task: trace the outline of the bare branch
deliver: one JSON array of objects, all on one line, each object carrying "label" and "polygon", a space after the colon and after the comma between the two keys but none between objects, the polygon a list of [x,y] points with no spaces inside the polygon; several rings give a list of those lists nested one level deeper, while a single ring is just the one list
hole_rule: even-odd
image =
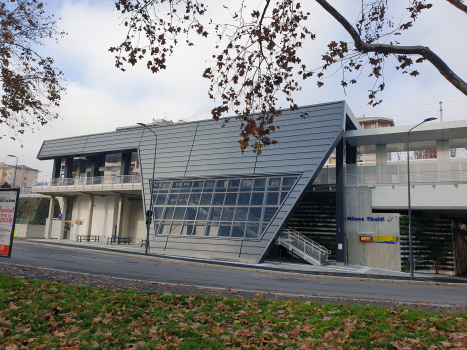
[{"label": "bare branch", "polygon": [[358,51],[366,53],[371,52],[379,54],[391,54],[414,55],[419,55],[430,62],[448,81],[460,91],[467,95],[467,83],[464,81],[456,74],[452,70],[440,57],[427,47],[423,46],[403,46],[383,44],[368,44],[362,41],[359,35],[353,26],[332,6],[325,0],[315,0],[341,24],[351,36],[354,42],[355,47]]},{"label": "bare branch", "polygon": [[467,7],[462,0],[446,0],[451,4],[459,9],[464,12],[467,13]]}]

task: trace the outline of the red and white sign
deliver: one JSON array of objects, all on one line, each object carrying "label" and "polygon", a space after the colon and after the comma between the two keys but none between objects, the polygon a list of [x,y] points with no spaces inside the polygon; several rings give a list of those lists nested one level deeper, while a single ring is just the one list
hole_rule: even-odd
[{"label": "red and white sign", "polygon": [[11,253],[11,249],[13,238],[14,226],[16,217],[18,196],[18,190],[14,189],[2,189],[0,192],[0,256],[10,257]]}]

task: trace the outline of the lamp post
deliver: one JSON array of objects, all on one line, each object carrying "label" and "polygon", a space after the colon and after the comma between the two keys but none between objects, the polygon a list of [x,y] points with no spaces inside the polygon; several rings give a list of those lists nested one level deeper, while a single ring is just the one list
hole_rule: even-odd
[{"label": "lamp post", "polygon": [[411,128],[408,132],[407,137],[407,165],[408,187],[408,212],[409,222],[408,226],[409,232],[409,250],[410,258],[409,256],[410,262],[410,273],[411,279],[414,279],[413,262],[412,236],[411,225],[411,202],[410,179],[410,160],[409,151],[410,133],[412,130],[424,123],[430,121],[438,119],[436,118],[428,118]]},{"label": "lamp post", "polygon": [[147,129],[152,132],[155,136],[155,150],[153,166],[152,178],[152,182],[150,184],[150,204],[149,209],[146,213],[146,223],[147,233],[145,249],[145,254],[148,255],[149,247],[149,234],[153,213],[153,187],[154,181],[155,165],[156,161],[157,143],[157,134],[150,128],[145,124],[143,123],[138,123],[136,124],[142,126],[146,129]]},{"label": "lamp post", "polygon": [[12,157],[16,158],[16,163],[14,173],[14,181],[13,188],[15,188],[16,175],[16,171],[18,162],[18,157],[17,157],[14,155],[8,155],[8,157]]}]

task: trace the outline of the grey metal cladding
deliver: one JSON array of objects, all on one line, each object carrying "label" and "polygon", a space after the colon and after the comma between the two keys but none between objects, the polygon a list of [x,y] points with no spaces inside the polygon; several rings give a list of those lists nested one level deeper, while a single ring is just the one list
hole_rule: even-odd
[{"label": "grey metal cladding", "polygon": [[[273,175],[278,174],[297,174],[301,176],[261,238],[257,240],[230,240],[214,237],[168,236],[150,235],[151,252],[156,253],[256,263],[260,261],[297,204],[304,192],[320,169],[344,131],[344,101],[331,104],[306,107],[297,112],[285,111],[279,119],[279,130],[271,136],[279,142],[275,146],[267,147],[259,157],[249,151],[241,155],[238,144],[240,130],[238,121],[232,120],[223,128],[210,121],[199,123],[184,177],[195,178],[229,176]],[[308,112],[309,118],[300,118],[300,112]],[[150,190],[145,179],[145,194]],[[150,174],[145,172],[145,177]],[[145,204],[150,205],[148,200]]]}]

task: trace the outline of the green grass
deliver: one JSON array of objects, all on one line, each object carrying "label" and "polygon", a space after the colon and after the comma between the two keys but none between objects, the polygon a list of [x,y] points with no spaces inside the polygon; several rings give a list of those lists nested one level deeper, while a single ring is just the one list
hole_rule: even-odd
[{"label": "green grass", "polygon": [[6,275],[0,275],[0,347],[8,350],[26,348],[49,349],[67,348],[72,349],[126,349],[134,347],[140,349],[223,349],[228,348],[303,349],[318,348],[333,349],[416,348],[441,348],[467,346],[467,314],[431,312],[411,309],[395,309],[384,307],[330,304],[296,301],[251,300],[247,299],[195,295],[191,296],[76,286],[32,280],[26,280]]}]

